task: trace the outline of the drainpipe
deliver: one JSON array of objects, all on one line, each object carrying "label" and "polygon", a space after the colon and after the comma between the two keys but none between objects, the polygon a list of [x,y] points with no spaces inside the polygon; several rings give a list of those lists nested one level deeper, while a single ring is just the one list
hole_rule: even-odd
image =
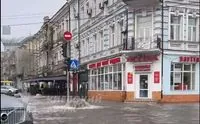
[{"label": "drainpipe", "polygon": [[127,6],[126,15],[127,15],[126,20],[126,48],[128,51],[128,8]]},{"label": "drainpipe", "polygon": [[162,36],[162,48],[161,46],[162,54],[162,58],[161,62],[162,60],[161,67],[161,81],[162,79],[161,86],[161,100],[163,97],[163,83],[164,83],[163,79],[163,75],[164,69],[163,70],[164,58],[164,47],[163,49],[164,43],[164,0],[161,0],[161,4],[162,4],[161,8],[162,8],[161,12],[161,16],[162,20],[161,18],[162,22],[161,21],[162,25],[161,28],[162,26],[161,30],[162,28],[161,36],[162,34],[161,38]]}]

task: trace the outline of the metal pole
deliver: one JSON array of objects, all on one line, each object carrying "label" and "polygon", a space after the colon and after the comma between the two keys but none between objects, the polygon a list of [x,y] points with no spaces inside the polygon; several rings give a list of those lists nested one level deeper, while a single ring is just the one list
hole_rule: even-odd
[{"label": "metal pole", "polygon": [[[80,0],[78,0],[78,31],[77,29],[78,33],[78,47],[79,45],[78,50],[79,53],[78,58],[80,64],[81,62],[81,52],[80,47],[81,49],[80,36]],[[80,79],[79,78],[77,79],[78,83],[77,82],[78,88],[79,86],[80,82],[79,84]],[[79,73],[77,74],[79,75]],[[79,72],[79,71],[78,70],[78,72]],[[79,77],[80,76],[78,76],[78,77]]]},{"label": "metal pole", "polygon": [[78,0],[78,42],[79,48],[78,46],[79,56],[78,55],[79,58],[78,59],[80,63],[80,0]]},{"label": "metal pole", "polygon": [[163,3],[164,5],[164,0],[162,0],[161,5],[162,3],[161,17],[162,15],[162,34],[161,32],[162,38],[162,48],[161,46],[162,54],[162,58],[161,62],[162,60],[161,67],[161,81],[162,79],[161,88],[161,100],[163,97],[163,73],[164,69],[163,71],[163,66],[164,62],[163,64],[164,60],[164,47],[163,49],[164,43],[164,7]]},{"label": "metal pole", "polygon": [[[67,69],[67,103],[69,103],[69,97],[70,95],[69,95],[69,87],[70,87],[70,72],[69,69]],[[70,26],[71,25],[71,17],[70,17],[70,4],[68,4],[69,10],[68,10],[69,11],[68,14],[69,14],[68,18],[69,17],[69,18],[67,22],[68,24],[67,24],[69,26],[69,30],[71,32],[71,27]],[[68,53],[69,53],[69,58],[71,58],[71,41],[68,42]],[[67,68],[69,68],[68,66]],[[67,27],[68,28],[68,27]],[[68,54],[67,55],[68,55]],[[68,65],[69,66],[69,65]]]}]

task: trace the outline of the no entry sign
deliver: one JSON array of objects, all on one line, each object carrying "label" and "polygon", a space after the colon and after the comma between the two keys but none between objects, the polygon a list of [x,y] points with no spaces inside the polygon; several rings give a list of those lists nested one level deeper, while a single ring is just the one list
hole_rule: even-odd
[{"label": "no entry sign", "polygon": [[64,31],[64,39],[67,40],[71,40],[72,39],[72,35],[71,32],[66,31],[65,33]]}]

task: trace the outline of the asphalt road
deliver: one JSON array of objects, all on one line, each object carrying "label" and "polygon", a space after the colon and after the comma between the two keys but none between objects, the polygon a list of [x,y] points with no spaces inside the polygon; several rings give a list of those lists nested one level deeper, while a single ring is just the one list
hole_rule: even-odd
[{"label": "asphalt road", "polygon": [[66,102],[64,97],[60,101],[60,97],[45,97],[39,98],[31,96],[25,96],[21,98],[28,103],[28,109],[33,112],[34,124],[199,124],[199,104],[167,104],[145,103],[132,103],[108,102],[92,103],[97,106],[92,108],[86,109],[79,109],[77,110],[68,108],[64,106]]}]

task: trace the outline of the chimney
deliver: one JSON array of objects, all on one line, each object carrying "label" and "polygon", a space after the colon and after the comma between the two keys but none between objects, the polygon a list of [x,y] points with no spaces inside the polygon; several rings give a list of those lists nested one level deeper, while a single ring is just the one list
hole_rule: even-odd
[{"label": "chimney", "polygon": [[48,22],[49,20],[49,16],[45,16],[43,19],[44,23]]}]

